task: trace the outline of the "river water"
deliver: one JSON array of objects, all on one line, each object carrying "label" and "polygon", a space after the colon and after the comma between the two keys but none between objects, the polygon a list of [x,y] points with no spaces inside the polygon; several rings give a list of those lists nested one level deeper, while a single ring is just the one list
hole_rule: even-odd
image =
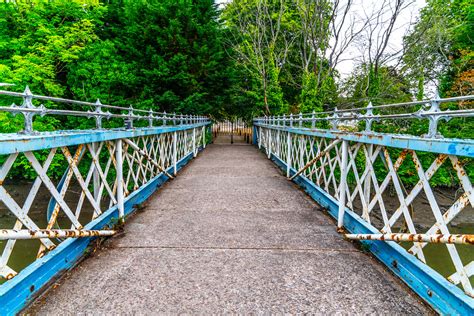
[{"label": "river water", "polygon": [[[17,240],[12,253],[8,262],[8,266],[18,272],[23,269],[35,260],[40,246],[40,240]],[[28,215],[40,229],[45,229],[48,223],[47,216],[47,210],[51,195],[43,185],[42,185],[33,203]],[[7,191],[18,204],[22,207],[33,183],[22,181],[16,181],[8,180],[3,185]],[[4,204],[0,201],[0,229],[13,229],[16,221],[16,216],[10,212]],[[74,214],[80,196],[81,189],[77,183],[71,183],[64,199]],[[92,206],[85,200],[81,213],[79,217],[79,222],[83,225],[87,224],[92,218],[93,212]],[[58,216],[58,224],[52,228],[59,228],[68,229],[72,228],[70,220],[61,210]],[[0,253],[2,253],[7,242],[0,240]],[[51,240],[58,245],[61,240]],[[108,200],[104,199],[100,203],[108,203]],[[0,278],[0,284],[5,281]]]}]

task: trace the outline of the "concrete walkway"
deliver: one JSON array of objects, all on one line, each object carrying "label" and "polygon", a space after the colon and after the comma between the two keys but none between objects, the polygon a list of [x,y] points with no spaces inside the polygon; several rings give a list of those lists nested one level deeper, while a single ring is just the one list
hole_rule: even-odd
[{"label": "concrete walkway", "polygon": [[211,145],[176,178],[151,197],[145,209],[128,221],[123,236],[111,239],[106,246],[81,264],[36,303],[30,312],[42,314],[98,314],[135,313],[143,315],[161,313],[277,313],[410,314],[425,314],[432,313],[413,294],[373,258],[363,253],[336,233],[333,221],[320,211],[315,203],[280,173],[279,169],[254,147],[245,145]]}]

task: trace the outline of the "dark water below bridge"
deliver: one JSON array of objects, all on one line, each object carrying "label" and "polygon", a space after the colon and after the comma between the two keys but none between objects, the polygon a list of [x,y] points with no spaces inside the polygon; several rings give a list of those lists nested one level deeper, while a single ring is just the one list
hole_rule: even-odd
[{"label": "dark water below bridge", "polygon": [[[18,272],[22,270],[35,260],[41,243],[37,240],[16,240],[12,253],[8,262],[8,266]],[[47,210],[51,195],[42,184],[28,214],[28,215],[37,226],[41,229],[45,229],[48,223],[47,214]],[[33,182],[8,180],[3,185],[7,191],[18,204],[22,207],[32,186]],[[8,210],[4,204],[0,201],[0,229],[13,229],[16,221],[16,216]],[[64,199],[74,213],[81,193],[81,189],[77,183],[71,183],[70,187]],[[87,224],[91,219],[93,214],[92,206],[85,199],[81,213],[79,217],[79,222],[83,225]],[[58,216],[58,224],[53,227],[53,229],[71,229],[71,222],[61,210]],[[3,253],[7,241],[0,240],[0,254]],[[105,203],[109,203],[108,199],[104,199],[101,203]],[[52,240],[57,245],[61,240]],[[6,282],[1,277],[0,284]]]}]

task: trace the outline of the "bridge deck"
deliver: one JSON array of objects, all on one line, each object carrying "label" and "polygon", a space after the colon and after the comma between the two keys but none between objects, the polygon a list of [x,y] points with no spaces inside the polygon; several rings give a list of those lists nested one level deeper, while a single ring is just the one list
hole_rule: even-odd
[{"label": "bridge deck", "polygon": [[276,167],[252,146],[238,145],[211,145],[174,180],[168,183],[150,199],[145,209],[129,220],[125,228],[125,234],[110,240],[105,247],[75,269],[32,307],[32,311],[46,314],[77,313],[137,312],[143,314],[162,312],[246,313],[263,311],[272,312],[323,312],[420,314],[431,312],[403,285],[377,262],[337,234],[333,221],[320,211],[315,203],[294,185],[283,177]]}]

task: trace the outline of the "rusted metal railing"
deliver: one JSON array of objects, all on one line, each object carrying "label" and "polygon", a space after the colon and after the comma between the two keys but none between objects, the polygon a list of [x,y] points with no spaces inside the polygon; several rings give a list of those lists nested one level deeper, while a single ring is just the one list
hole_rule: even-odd
[{"label": "rusted metal railing", "polygon": [[[0,91],[0,97],[18,99],[22,105],[0,106],[0,115],[7,113],[24,116],[23,130],[18,133],[0,133],[0,281],[5,281],[0,287],[0,311],[17,312],[43,285],[79,260],[92,237],[113,235],[115,227],[166,180],[174,178],[180,168],[206,146],[206,135],[211,122],[204,116],[173,114],[103,104],[99,101],[94,103],[35,95],[28,88],[22,93]],[[42,132],[34,130],[34,120],[37,115],[83,117],[95,120],[95,129],[50,131]],[[28,190],[23,196],[14,193],[16,183],[25,171],[33,182],[27,182]],[[122,120],[123,128],[103,128],[102,119],[116,119],[115,126]],[[28,296],[12,300],[7,297],[20,295],[24,290],[29,292]],[[18,246],[18,239],[28,239]]]},{"label": "rusted metal railing", "polygon": [[[347,237],[364,241],[374,253],[430,303],[437,306],[453,304],[465,304],[471,309],[473,305],[474,248],[472,244],[474,228],[474,194],[473,185],[474,140],[469,138],[459,139],[443,137],[440,132],[440,121],[457,118],[459,124],[451,128],[458,128],[465,124],[471,124],[474,116],[473,96],[446,98],[376,106],[369,104],[366,108],[346,109],[316,113],[262,117],[254,119],[255,144],[286,171],[287,177],[304,187],[308,193],[335,217],[339,232],[348,231]],[[437,176],[448,177],[456,189],[449,189],[449,194],[434,186],[433,181]],[[410,120],[426,120],[425,131],[417,135],[408,135]],[[429,296],[433,292],[433,283],[447,291]],[[387,126],[398,127],[397,134],[383,132]],[[440,311],[453,311],[446,307],[439,307]],[[447,283],[446,279],[455,285]]]}]

